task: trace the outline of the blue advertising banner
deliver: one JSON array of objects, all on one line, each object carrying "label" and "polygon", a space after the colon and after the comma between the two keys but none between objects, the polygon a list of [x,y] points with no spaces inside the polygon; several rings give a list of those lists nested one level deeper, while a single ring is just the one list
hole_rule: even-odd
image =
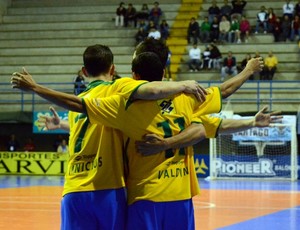
[{"label": "blue advertising banner", "polygon": [[[68,133],[64,130],[59,129],[57,130],[47,130],[47,128],[43,126],[43,122],[40,121],[43,120],[43,116],[52,116],[52,114],[48,111],[34,111],[33,114],[33,133],[47,134],[51,133],[55,134]],[[68,112],[66,111],[59,111],[57,112],[61,120],[68,120]]]}]

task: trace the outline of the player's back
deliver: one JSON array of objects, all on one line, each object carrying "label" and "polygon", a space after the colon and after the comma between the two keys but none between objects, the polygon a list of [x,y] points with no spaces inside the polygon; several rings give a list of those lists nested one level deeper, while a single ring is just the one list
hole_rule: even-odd
[{"label": "player's back", "polygon": [[[70,136],[69,140],[70,156],[67,172],[65,178],[64,194],[71,192],[84,191],[89,191],[107,189],[120,188],[125,186],[124,180],[122,155],[123,145],[123,139],[120,131],[98,124],[91,124],[87,116],[84,114],[73,112],[69,112]],[[88,97],[106,97],[121,91],[126,87],[130,88],[130,87],[134,88],[136,84],[130,84],[133,80],[129,78],[109,82],[100,80],[92,82],[88,85],[87,90],[78,96],[85,98]]]}]

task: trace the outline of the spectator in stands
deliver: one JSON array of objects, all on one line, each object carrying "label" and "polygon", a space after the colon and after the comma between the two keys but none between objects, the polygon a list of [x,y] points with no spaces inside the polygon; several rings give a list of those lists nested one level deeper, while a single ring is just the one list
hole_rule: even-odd
[{"label": "spectator in stands", "polygon": [[136,29],[137,25],[136,10],[136,9],[131,2],[130,4],[129,2],[124,21],[125,24],[123,25],[126,27],[128,27],[129,23],[133,23],[133,24]]},{"label": "spectator in stands", "polygon": [[159,6],[159,4],[156,0],[156,2],[154,2],[154,6],[153,7],[150,11],[149,16],[149,20],[152,20],[156,26],[158,26],[162,15],[163,15],[163,12]]},{"label": "spectator in stands", "polygon": [[210,57],[212,61],[212,68],[217,69],[219,70],[220,68],[220,63],[222,60],[222,55],[220,51],[217,46],[213,43],[212,43],[208,46],[210,50]]},{"label": "spectator in stands", "polygon": [[300,18],[300,0],[297,1],[299,2],[295,5],[294,14],[299,16]]},{"label": "spectator in stands", "polygon": [[274,42],[278,42],[281,41],[281,33],[282,35],[281,26],[281,21],[279,17],[277,17],[275,23],[273,25],[273,31],[272,31],[274,38]]},{"label": "spectator in stands", "polygon": [[140,27],[136,33],[135,35],[136,45],[137,45],[141,42],[145,40],[145,38],[149,37],[148,36],[148,34],[144,27]]},{"label": "spectator in stands", "polygon": [[274,25],[275,25],[277,16],[276,15],[274,12],[273,8],[269,8],[268,11],[268,17],[267,24],[268,32],[273,33]]},{"label": "spectator in stands", "polygon": [[171,69],[171,58],[172,54],[168,46],[168,57],[165,68],[165,77],[167,81],[171,81],[172,80]]},{"label": "spectator in stands", "polygon": [[290,40],[293,41],[294,41],[296,36],[298,36],[298,39],[300,39],[300,17],[299,15],[295,15],[293,21],[291,23],[291,33]]},{"label": "spectator in stands", "polygon": [[234,16],[231,21],[230,25],[230,29],[228,33],[228,42],[231,43],[241,43],[240,34],[240,25],[238,19]]},{"label": "spectator in stands", "polygon": [[83,92],[86,88],[85,80],[84,75],[81,69],[80,69],[77,74],[77,76],[74,80],[74,94],[77,95]]},{"label": "spectator in stands", "polygon": [[165,19],[163,20],[162,21],[159,26],[160,28],[161,37],[163,40],[167,40],[167,39],[169,36],[170,31],[169,33],[170,28],[169,25]]},{"label": "spectator in stands", "polygon": [[227,74],[228,75],[233,76],[237,75],[237,67],[236,58],[233,56],[231,51],[229,51],[227,57],[224,58],[223,65],[221,69],[221,81],[225,81],[224,80]]},{"label": "spectator in stands", "polygon": [[18,151],[20,147],[20,143],[19,142],[16,138],[15,134],[11,134],[10,137],[9,141],[7,143],[7,151],[13,152]]},{"label": "spectator in stands", "polygon": [[222,42],[226,42],[226,41],[228,38],[228,34],[230,30],[230,24],[229,20],[227,20],[226,16],[222,16],[222,18],[219,24],[219,40]]},{"label": "spectator in stands", "polygon": [[158,30],[156,26],[152,27],[151,27],[149,32],[148,35],[149,39],[151,37],[158,40],[161,39],[161,34],[159,30]]},{"label": "spectator in stands", "polygon": [[219,19],[216,17],[214,17],[213,22],[211,25],[210,36],[210,40],[214,43],[220,42],[219,41]]},{"label": "spectator in stands", "polygon": [[30,137],[28,137],[25,144],[23,148],[24,150],[25,151],[30,152],[35,151],[35,145],[32,138]]},{"label": "spectator in stands", "polygon": [[219,19],[220,13],[220,9],[217,5],[217,4],[216,0],[213,0],[212,3],[212,4],[208,9],[208,22],[211,23],[213,22],[213,19],[216,15]]},{"label": "spectator in stands", "polygon": [[203,22],[201,23],[200,32],[200,38],[203,43],[208,43],[210,40],[210,35],[211,25],[208,20],[208,17],[205,17]]},{"label": "spectator in stands", "polygon": [[274,76],[274,74],[277,68],[278,63],[278,59],[277,58],[273,53],[271,50],[266,58],[265,57],[264,64],[264,76],[263,80],[272,80]]},{"label": "spectator in stands", "polygon": [[201,49],[198,47],[197,46],[196,42],[191,49],[189,51],[189,58],[188,62],[189,70],[190,72],[199,71],[200,71],[201,63],[202,65],[201,58]]},{"label": "spectator in stands", "polygon": [[225,16],[228,18],[230,18],[230,17],[232,10],[232,6],[228,4],[228,0],[224,0],[224,4],[220,9],[220,17]]},{"label": "spectator in stands", "polygon": [[242,40],[246,43],[248,43],[249,39],[250,31],[251,31],[251,27],[250,23],[246,17],[244,16],[242,16],[242,18],[240,22],[240,31],[241,35],[240,33],[241,40]]},{"label": "spectator in stands", "polygon": [[57,153],[66,154],[70,153],[69,152],[69,148],[66,140],[64,138],[59,145],[57,149]]},{"label": "spectator in stands", "polygon": [[211,54],[210,50],[208,46],[206,46],[205,50],[203,52],[202,57],[203,61],[202,66],[201,68],[205,70],[210,70],[212,65]]},{"label": "spectator in stands", "polygon": [[[251,54],[249,52],[242,61],[239,68],[238,69],[239,72],[241,72],[246,66],[248,62],[251,58]],[[254,75],[251,75],[249,78],[249,80],[254,80]]]},{"label": "spectator in stands", "polygon": [[238,20],[240,20],[242,15],[243,15],[243,11],[245,6],[246,6],[247,2],[243,0],[233,0],[232,3],[231,19],[234,16],[238,18]]},{"label": "spectator in stands", "polygon": [[147,26],[146,27],[146,32],[149,33],[151,29],[152,28],[157,26],[155,25],[154,21],[150,20]]},{"label": "spectator in stands", "polygon": [[294,4],[289,1],[291,0],[286,0],[286,2],[283,6],[283,16],[287,15],[288,16],[291,21],[292,19],[292,18],[294,15]]},{"label": "spectator in stands", "polygon": [[140,24],[138,23],[142,20],[144,21],[148,21],[149,17],[149,12],[150,12],[147,4],[145,3],[144,3],[141,8],[141,10],[136,13],[136,16],[138,24]]},{"label": "spectator in stands", "polygon": [[190,43],[197,44],[198,42],[200,30],[199,24],[198,23],[194,17],[192,17],[189,24],[187,32],[187,39],[188,43]]},{"label": "spectator in stands", "polygon": [[288,15],[284,15],[281,23],[281,30],[282,40],[285,41],[290,38],[291,27],[291,23],[290,19]]},{"label": "spectator in stands", "polygon": [[260,12],[258,13],[257,14],[257,18],[256,25],[255,34],[257,34],[259,30],[259,27],[263,26],[264,33],[267,33],[267,28],[268,16],[265,6],[261,6]]},{"label": "spectator in stands", "polygon": [[124,20],[126,13],[125,3],[123,2],[122,1],[119,5],[119,6],[116,10],[115,22],[115,26],[120,27],[118,26],[122,26],[123,28],[124,24]]}]

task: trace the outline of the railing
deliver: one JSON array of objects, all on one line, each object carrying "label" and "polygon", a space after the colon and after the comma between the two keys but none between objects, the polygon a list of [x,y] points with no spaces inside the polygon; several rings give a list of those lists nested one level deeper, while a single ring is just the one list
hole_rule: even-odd
[{"label": "railing", "polygon": [[[292,103],[300,105],[300,81],[248,81],[236,92],[237,96],[233,95],[228,99],[224,100],[225,104],[229,100],[234,103],[249,103],[256,104],[257,111],[263,105],[268,104],[270,111],[275,103],[287,104]],[[12,89],[10,83],[0,83],[0,106],[7,104],[19,105],[20,107],[19,111],[25,111],[25,104],[28,112],[28,110],[34,111],[37,104],[50,104],[42,98],[35,94],[28,92],[24,92],[20,90],[16,89]],[[60,91],[69,93],[73,93],[74,82],[64,83],[51,82],[49,83],[44,83],[43,85],[50,88]],[[214,85],[219,85],[223,82],[215,81],[199,81],[204,87],[208,87]],[[242,94],[246,95],[245,97],[241,97]]]}]

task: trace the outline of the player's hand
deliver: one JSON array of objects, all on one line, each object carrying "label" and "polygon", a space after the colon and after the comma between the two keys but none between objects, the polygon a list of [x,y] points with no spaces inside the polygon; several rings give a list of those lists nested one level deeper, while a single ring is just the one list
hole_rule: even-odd
[{"label": "player's hand", "polygon": [[52,116],[49,116],[41,115],[38,120],[38,127],[42,127],[44,131],[50,130],[54,130],[62,128],[60,126],[60,121],[61,121],[59,116],[58,115],[56,111],[53,107],[51,107],[49,108],[52,114]]},{"label": "player's hand", "polygon": [[168,149],[165,139],[155,134],[146,134],[143,138],[143,140],[141,141],[136,141],[135,143],[137,152],[138,152],[146,156],[149,155],[151,155],[159,153],[167,149]]},{"label": "player's hand", "polygon": [[277,115],[281,113],[280,111],[273,112],[269,113],[266,113],[269,107],[265,106],[255,115],[255,119],[254,122],[255,122],[254,126],[259,127],[266,127],[273,123],[278,123],[282,122],[283,115]]},{"label": "player's hand", "polygon": [[259,72],[263,70],[264,64],[264,63],[261,57],[257,58],[253,58],[248,61],[246,67],[247,68],[252,71],[255,72]]},{"label": "player's hand", "polygon": [[187,80],[182,82],[185,84],[185,89],[184,91],[185,93],[194,94],[198,101],[203,102],[205,101],[207,93],[204,87],[200,85],[197,81],[191,80]]},{"label": "player's hand", "polygon": [[35,87],[36,83],[33,79],[32,77],[24,67],[21,73],[19,72],[15,72],[12,74],[11,81],[12,88],[17,88],[25,91],[29,91],[33,89]]}]

